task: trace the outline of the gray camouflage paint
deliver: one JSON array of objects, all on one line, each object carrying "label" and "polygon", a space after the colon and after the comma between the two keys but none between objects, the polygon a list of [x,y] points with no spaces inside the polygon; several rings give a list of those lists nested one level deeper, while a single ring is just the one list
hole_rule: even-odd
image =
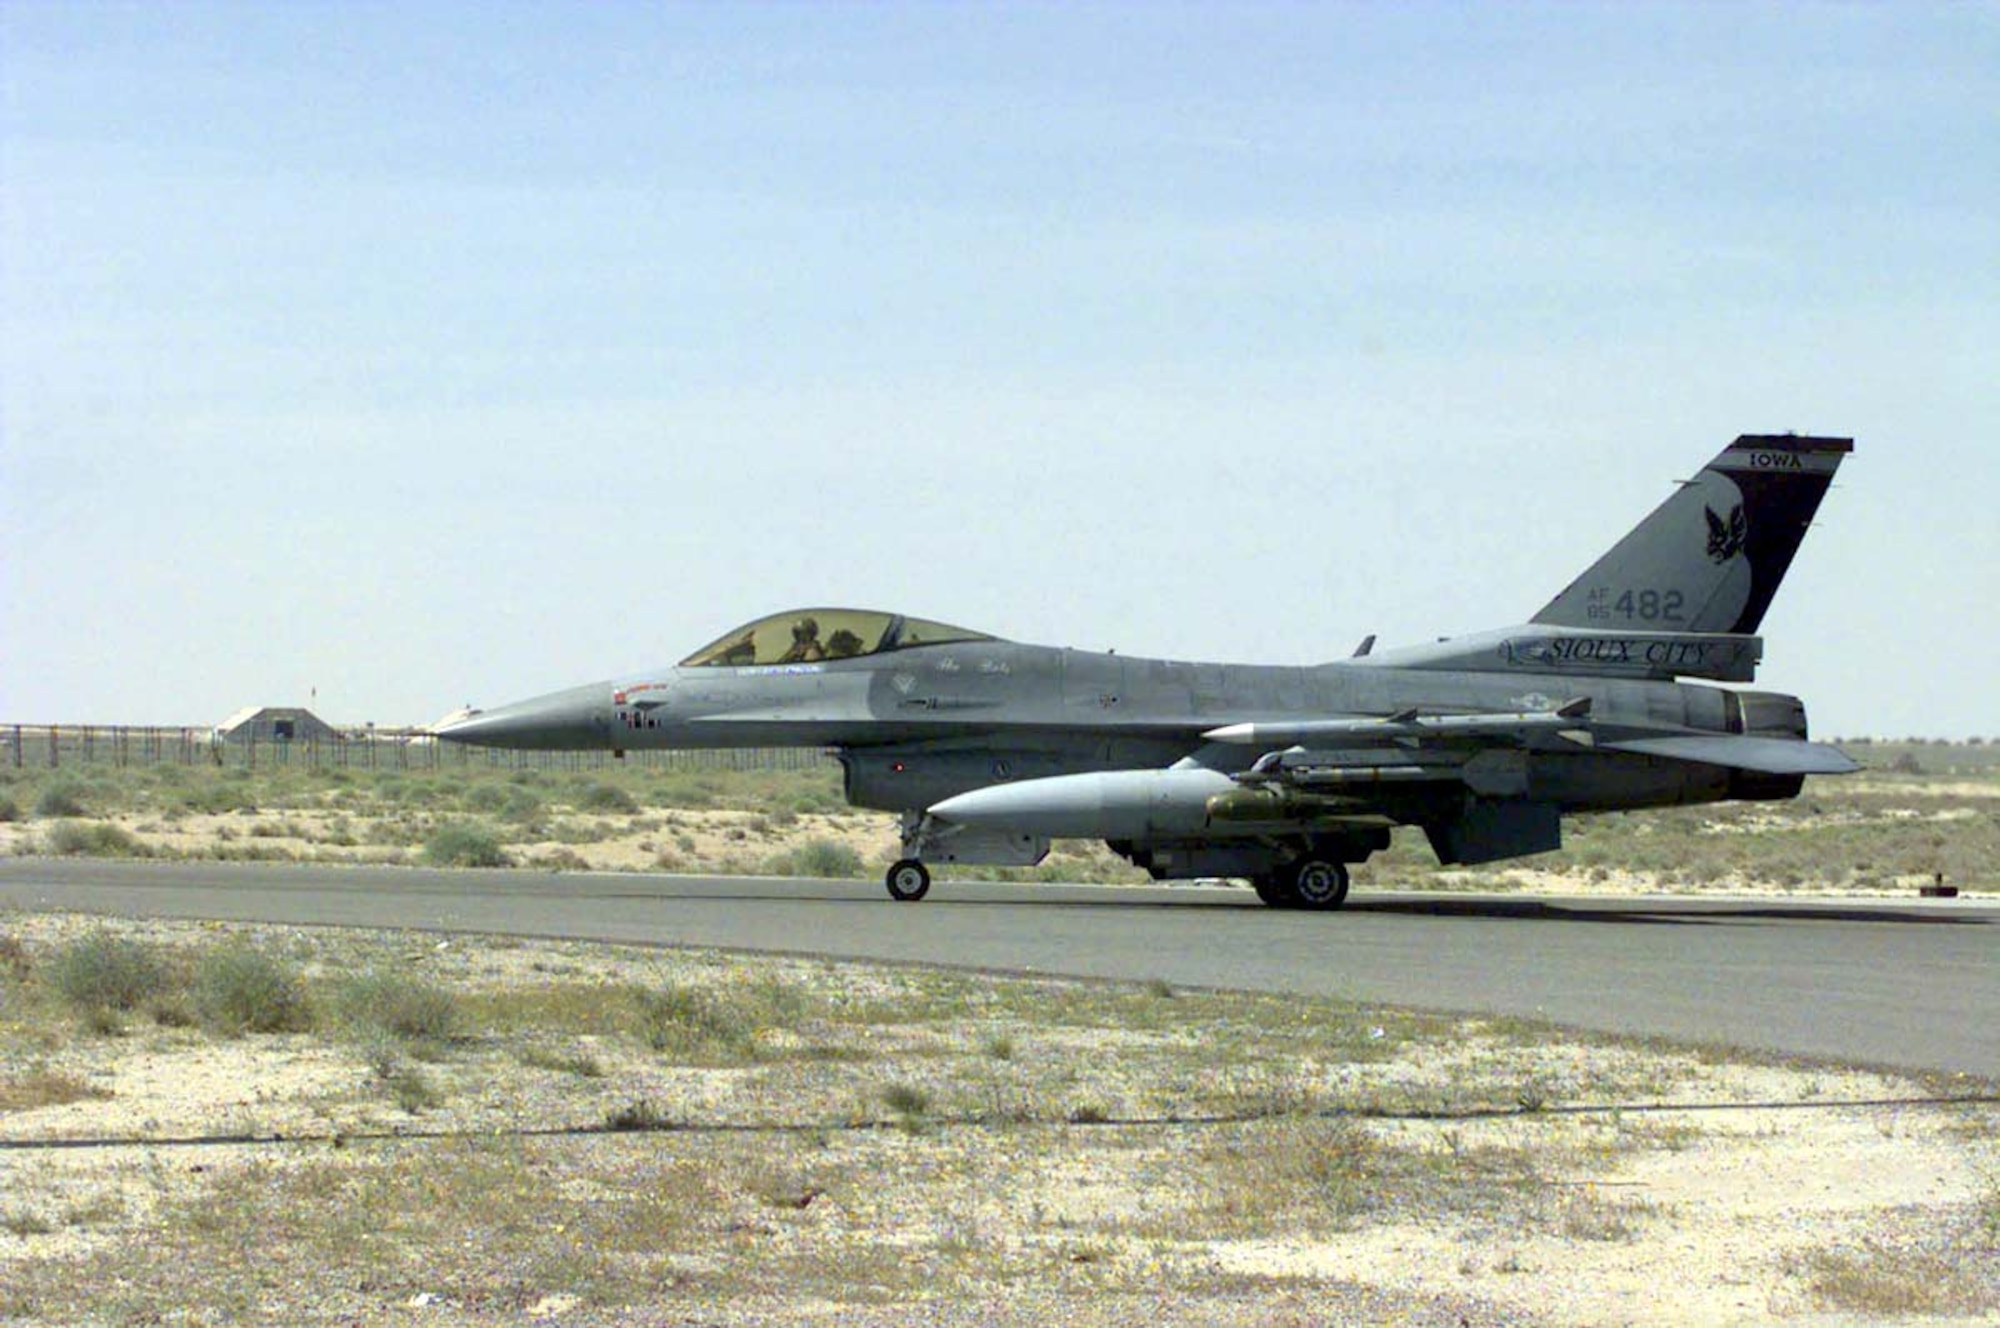
[{"label": "gray camouflage paint", "polygon": [[[1358,862],[1384,843],[1387,824],[1423,825],[1444,860],[1481,861],[1557,847],[1560,814],[1797,794],[1804,771],[1852,768],[1837,752],[1807,742],[1804,707],[1793,697],[1710,686],[1751,680],[1763,650],[1757,627],[1851,439],[1759,435],[1740,437],[1526,624],[1312,667],[1176,661],[989,640],[933,644],[815,663],[664,668],[581,687],[475,715],[439,731],[450,740],[511,747],[644,749],[809,745],[837,751],[853,804],[904,813],[913,857],[942,844],[929,830],[978,828],[937,857],[963,861],[1035,861],[1051,834],[1100,836],[1159,875],[1266,874],[1305,854]],[[1440,735],[1271,752],[1203,737],[1229,724],[1414,714],[1446,718]],[[1585,717],[1569,730],[1542,728],[1513,737],[1448,733],[1449,718],[1549,712],[1579,702]],[[1254,820],[1267,803],[1281,815]]]}]

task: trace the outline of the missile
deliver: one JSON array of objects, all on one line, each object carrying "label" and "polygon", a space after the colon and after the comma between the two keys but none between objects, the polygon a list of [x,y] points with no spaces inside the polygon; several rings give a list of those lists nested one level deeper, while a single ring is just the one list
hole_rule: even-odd
[{"label": "missile", "polygon": [[1477,713],[1424,716],[1411,709],[1390,716],[1229,724],[1203,733],[1204,739],[1220,743],[1274,747],[1333,739],[1365,742],[1404,739],[1488,737],[1583,728],[1591,707],[1589,698],[1579,698],[1549,712]]},{"label": "missile", "polygon": [[[1316,787],[1381,785],[1395,783],[1431,782],[1460,779],[1466,766],[1458,763],[1402,764],[1319,765],[1311,763],[1309,757],[1259,774],[1255,782],[1267,786],[1283,780],[1283,785]],[[1244,782],[1252,782],[1247,775]]]},{"label": "missile", "polygon": [[944,799],[928,808],[928,814],[943,822],[981,828],[1004,828],[1050,838],[1140,839],[1197,833],[1206,827],[1208,799],[1240,788],[1228,775],[1199,766],[1174,769],[1109,771],[1048,777],[988,786]]}]

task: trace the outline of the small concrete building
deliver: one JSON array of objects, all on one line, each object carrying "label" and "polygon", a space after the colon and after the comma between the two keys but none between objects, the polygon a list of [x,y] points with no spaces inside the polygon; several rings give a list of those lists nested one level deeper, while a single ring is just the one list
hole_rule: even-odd
[{"label": "small concrete building", "polygon": [[299,743],[336,740],[338,736],[335,730],[307,709],[296,707],[248,707],[237,712],[217,726],[215,733],[217,741],[235,744]]}]

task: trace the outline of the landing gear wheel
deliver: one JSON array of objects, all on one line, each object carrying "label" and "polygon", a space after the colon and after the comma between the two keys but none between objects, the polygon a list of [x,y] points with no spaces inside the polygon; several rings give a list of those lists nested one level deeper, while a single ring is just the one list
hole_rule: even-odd
[{"label": "landing gear wheel", "polygon": [[1330,910],[1338,908],[1347,897],[1350,881],[1349,872],[1346,864],[1308,857],[1294,864],[1291,876],[1291,894],[1298,907],[1313,910]]},{"label": "landing gear wheel", "polygon": [[890,896],[899,901],[920,901],[928,892],[931,882],[929,871],[922,862],[915,859],[901,859],[891,866],[886,875],[885,882]]},{"label": "landing gear wheel", "polygon": [[1281,877],[1274,875],[1261,875],[1252,878],[1252,885],[1260,901],[1266,905],[1275,908],[1282,908],[1291,906],[1297,902],[1291,891]]}]

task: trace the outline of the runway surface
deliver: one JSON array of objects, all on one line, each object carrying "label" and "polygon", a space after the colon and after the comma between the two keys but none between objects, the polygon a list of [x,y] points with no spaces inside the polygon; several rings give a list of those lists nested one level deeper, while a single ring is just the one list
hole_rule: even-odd
[{"label": "runway surface", "polygon": [[0,908],[58,908],[138,916],[410,928],[772,951],[1332,996],[1408,1006],[1540,1017],[1575,1026],[1886,1065],[2000,1077],[2000,902],[1940,901],[1818,903],[1358,893],[1338,914],[1267,910],[1245,889],[1226,887],[1111,887],[940,883],[921,904],[895,904],[876,883],[609,874],[0,859]]}]

